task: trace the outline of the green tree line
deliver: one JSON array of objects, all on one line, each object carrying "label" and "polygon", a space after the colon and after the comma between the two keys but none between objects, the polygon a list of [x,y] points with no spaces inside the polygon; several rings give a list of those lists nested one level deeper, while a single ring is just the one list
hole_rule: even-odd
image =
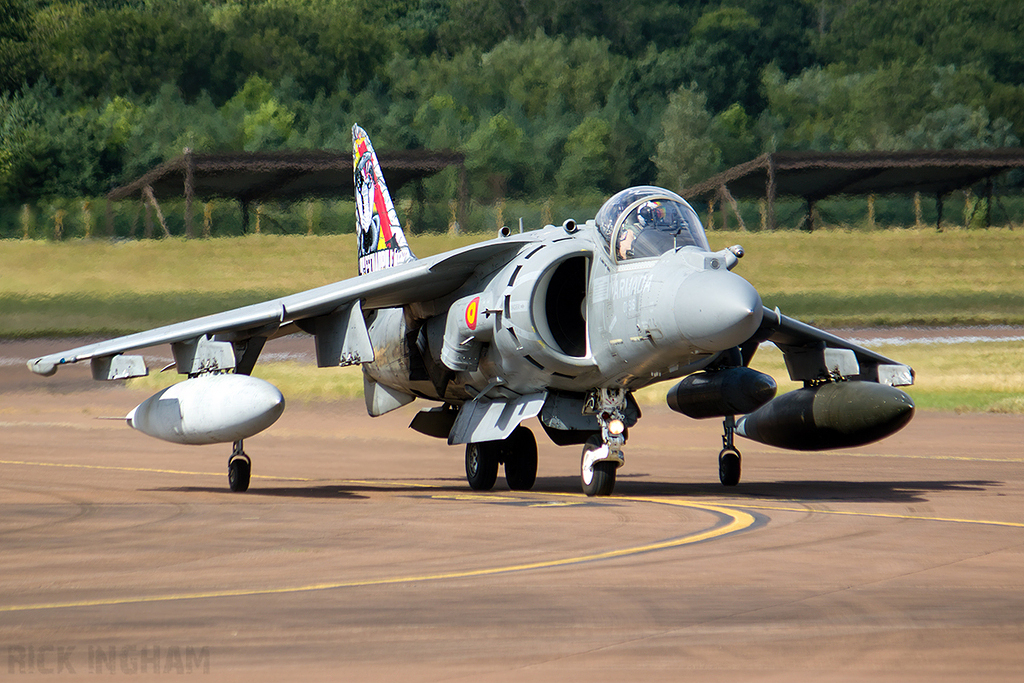
[{"label": "green tree line", "polygon": [[[0,0],[0,208],[9,213],[55,197],[97,197],[189,147],[198,152],[319,148],[348,149],[352,122],[362,123],[379,149],[448,148],[465,152],[473,197],[486,200],[600,195],[630,184],[658,183],[677,190],[769,150],[879,150],[1016,146],[1024,135],[1024,4],[1016,0],[301,0],[96,0],[90,1]],[[445,202],[453,196],[452,179],[443,177],[427,184],[428,199]]]}]

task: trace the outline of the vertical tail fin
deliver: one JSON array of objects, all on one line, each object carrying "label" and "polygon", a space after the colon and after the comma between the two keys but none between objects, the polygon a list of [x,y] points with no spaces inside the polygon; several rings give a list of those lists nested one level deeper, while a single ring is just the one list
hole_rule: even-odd
[{"label": "vertical tail fin", "polygon": [[358,242],[358,267],[360,275],[399,265],[415,259],[409,247],[395,210],[393,202],[388,190],[375,152],[366,132],[357,123],[352,129],[357,238]]}]

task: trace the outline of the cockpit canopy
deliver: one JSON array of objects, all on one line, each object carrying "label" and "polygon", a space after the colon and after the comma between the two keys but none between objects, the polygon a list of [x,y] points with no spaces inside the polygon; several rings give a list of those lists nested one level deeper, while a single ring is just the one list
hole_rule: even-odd
[{"label": "cockpit canopy", "polygon": [[606,201],[597,214],[595,221],[600,232],[608,244],[613,260],[655,257],[674,249],[686,246],[695,246],[706,251],[711,251],[700,221],[692,207],[678,195],[665,189],[652,186],[638,186],[621,191]]}]

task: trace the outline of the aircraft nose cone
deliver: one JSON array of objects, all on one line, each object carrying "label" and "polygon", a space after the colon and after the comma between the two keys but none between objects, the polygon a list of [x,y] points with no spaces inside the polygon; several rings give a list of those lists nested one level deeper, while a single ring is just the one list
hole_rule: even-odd
[{"label": "aircraft nose cone", "polygon": [[707,270],[691,274],[683,280],[678,290],[675,307],[676,321],[684,337],[696,348],[709,352],[721,351],[737,346],[750,338],[760,325],[763,312],[760,296],[753,286],[741,277],[727,270]]}]

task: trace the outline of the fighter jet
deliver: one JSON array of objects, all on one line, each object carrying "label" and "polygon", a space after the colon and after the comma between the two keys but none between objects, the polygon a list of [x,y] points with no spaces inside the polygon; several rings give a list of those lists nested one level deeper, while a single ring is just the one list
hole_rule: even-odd
[{"label": "fighter jet", "polygon": [[[666,394],[669,407],[692,418],[722,418],[723,442],[718,458],[720,483],[731,487],[740,481],[741,458],[734,435],[788,449],[813,450],[856,446],[883,438],[906,426],[915,411],[911,397],[895,387],[913,384],[913,369],[765,307],[755,287],[732,271],[744,253],[739,245],[713,252],[695,210],[680,196],[657,186],[630,187],[610,197],[593,218],[515,234],[504,228],[496,238],[428,258],[416,259],[407,242],[369,137],[357,124],[353,129],[359,276],[277,299],[33,359],[27,364],[34,373],[50,376],[62,365],[89,361],[95,380],[119,380],[148,374],[144,357],[125,352],[170,343],[177,372],[188,378],[148,398],[126,416],[127,425],[154,437],[181,444],[232,443],[227,472],[231,491],[246,491],[252,467],[242,442],[273,424],[285,408],[279,389],[250,375],[267,341],[298,331],[312,335],[319,368],[361,364],[368,415],[378,417],[420,398],[438,403],[415,414],[412,429],[465,447],[465,471],[471,489],[491,490],[502,465],[509,489],[529,490],[537,477],[537,444],[525,420],[535,417],[554,444],[582,446],[579,480],[587,496],[611,495],[629,432],[642,416],[632,392],[654,383],[680,379]],[[783,351],[789,376],[804,387],[776,397],[776,381],[749,366],[760,344],[771,341]]]}]

